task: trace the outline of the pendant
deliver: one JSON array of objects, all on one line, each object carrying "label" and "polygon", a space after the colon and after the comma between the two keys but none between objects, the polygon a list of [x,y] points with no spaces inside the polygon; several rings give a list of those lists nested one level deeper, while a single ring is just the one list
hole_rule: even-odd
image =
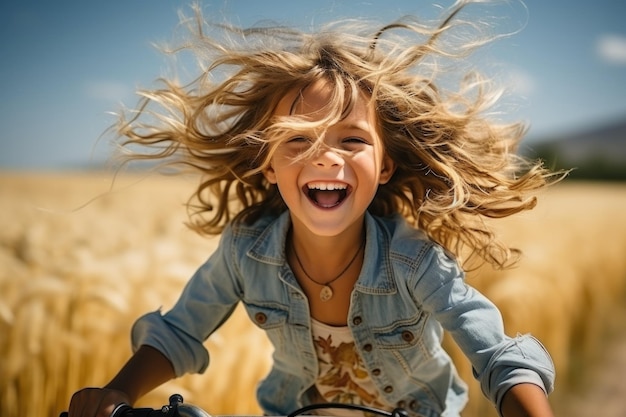
[{"label": "pendant", "polygon": [[321,300],[325,302],[330,300],[333,296],[333,292],[331,288],[327,285],[326,285],[322,287],[322,288],[319,295]]}]

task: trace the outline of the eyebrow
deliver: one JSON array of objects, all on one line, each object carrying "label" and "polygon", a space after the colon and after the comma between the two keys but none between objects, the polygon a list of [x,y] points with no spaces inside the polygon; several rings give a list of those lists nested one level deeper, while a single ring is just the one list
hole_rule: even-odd
[{"label": "eyebrow", "polygon": [[[344,125],[346,126],[341,126],[341,128],[349,130],[359,130],[365,132],[369,134],[372,130],[372,126],[368,123],[367,122],[359,123],[351,122],[351,123]],[[341,125],[340,121],[337,125]]]}]

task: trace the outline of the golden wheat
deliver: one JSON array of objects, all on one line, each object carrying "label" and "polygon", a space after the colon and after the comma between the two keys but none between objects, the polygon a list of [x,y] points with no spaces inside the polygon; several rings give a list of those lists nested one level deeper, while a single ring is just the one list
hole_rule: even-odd
[{"label": "golden wheat", "polygon": [[[46,175],[3,173],[0,177],[0,412],[3,417],[55,416],[66,407],[72,393],[83,386],[98,386],[109,380],[130,354],[129,333],[133,321],[144,312],[171,306],[188,277],[214,249],[217,239],[203,239],[184,228],[185,212],[183,204],[195,185],[194,178],[142,177],[129,175],[118,178],[111,192],[111,176],[85,173]],[[567,381],[579,377],[581,358],[598,354],[604,324],[623,300],[626,289],[626,187],[622,185],[578,184],[564,183],[540,197],[540,204],[533,212],[495,223],[506,239],[522,249],[526,255],[516,269],[499,272],[484,268],[471,273],[468,280],[493,300],[502,309],[508,334],[531,332],[540,338],[554,357],[559,377],[555,401],[567,401]],[[169,383],[142,399],[140,405],[161,406],[174,391],[214,414],[259,414],[254,395],[255,385],[269,369],[271,348],[264,335],[250,323],[242,310],[238,309],[232,319],[206,342],[213,358],[207,374],[188,376]],[[486,403],[472,378],[470,366],[449,341],[445,343],[472,391],[465,417],[495,415],[492,406]]]}]

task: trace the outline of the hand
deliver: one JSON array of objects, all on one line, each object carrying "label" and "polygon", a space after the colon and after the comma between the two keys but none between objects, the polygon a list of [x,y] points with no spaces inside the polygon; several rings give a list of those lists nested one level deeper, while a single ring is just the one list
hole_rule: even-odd
[{"label": "hand", "polygon": [[131,405],[131,401],[125,393],[118,390],[103,388],[85,388],[73,394],[69,408],[69,417],[109,417],[117,405],[124,403]]}]

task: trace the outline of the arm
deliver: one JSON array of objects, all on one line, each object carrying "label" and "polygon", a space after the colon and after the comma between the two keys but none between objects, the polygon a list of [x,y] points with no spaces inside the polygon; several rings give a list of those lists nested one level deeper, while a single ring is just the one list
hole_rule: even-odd
[{"label": "arm", "polygon": [[157,350],[148,346],[141,346],[112,380],[104,388],[85,388],[75,393],[72,397],[69,409],[69,417],[76,417],[88,416],[109,417],[116,406],[122,403],[133,405],[136,400],[153,389],[174,377],[174,370],[168,359]]},{"label": "arm", "polygon": [[553,363],[547,351],[539,341],[530,335],[518,335],[512,339],[505,335],[502,317],[496,306],[484,296],[464,282],[464,274],[454,260],[440,255],[425,259],[422,266],[424,278],[417,285],[416,293],[421,295],[424,308],[432,313],[445,329],[449,331],[457,344],[470,361],[472,365],[474,377],[480,381],[482,393],[499,409],[504,417],[527,416],[552,416],[552,413],[546,414],[536,413],[542,408],[533,409],[529,403],[536,401],[537,406],[549,410],[547,406],[546,393],[552,392],[555,372]]},{"label": "arm", "polygon": [[514,386],[506,392],[503,398],[501,409],[502,416],[507,417],[553,417],[554,415],[544,392],[541,388],[536,385],[527,383],[523,383]]},{"label": "arm", "polygon": [[175,374],[171,362],[161,353],[157,350],[149,346],[143,345],[138,350],[130,359],[119,372],[104,388],[120,391],[126,394],[130,404],[134,404],[135,401],[150,391],[175,377]]},{"label": "arm", "polygon": [[223,248],[231,248],[232,235],[227,228],[221,237],[220,244],[209,260],[200,268],[188,283],[175,306],[167,314],[167,318],[162,315],[160,310],[146,314],[136,321],[131,332],[132,345],[135,353],[112,380],[104,388],[85,388],[75,393],[72,397],[69,409],[69,417],[109,417],[115,406],[121,403],[133,405],[137,399],[169,380],[189,372],[203,372],[208,365],[209,357],[203,342],[219,325],[227,319],[237,305],[240,290],[229,277],[233,277],[234,273],[231,269],[234,263],[233,259],[227,255],[233,252]]}]

